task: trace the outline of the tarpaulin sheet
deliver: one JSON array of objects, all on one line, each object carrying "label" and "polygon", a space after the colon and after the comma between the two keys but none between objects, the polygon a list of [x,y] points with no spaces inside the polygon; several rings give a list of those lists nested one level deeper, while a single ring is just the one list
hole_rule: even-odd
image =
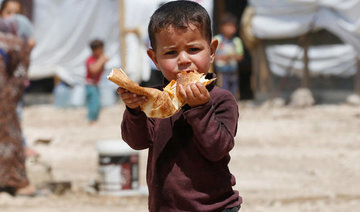
[{"label": "tarpaulin sheet", "polygon": [[[311,30],[326,29],[340,38],[344,43],[343,47],[337,46],[335,47],[331,46],[318,48],[312,47],[309,58],[310,62],[310,71],[316,74],[331,74],[347,76],[352,75],[356,72],[355,59],[360,57],[360,18],[359,14],[360,8],[360,0],[250,0],[250,5],[255,9],[255,14],[252,23],[254,35],[258,38],[263,39],[277,39],[290,38],[302,35]],[[278,46],[272,46],[266,51],[267,55],[270,59],[272,71],[279,74],[286,71],[279,66],[293,54],[286,52],[292,49],[296,49],[296,46],[291,47],[287,46],[282,47]],[[316,55],[327,55],[327,58],[323,58],[321,63],[317,63]],[[346,56],[346,61],[339,57],[339,50],[347,51],[342,56]],[[300,63],[296,63],[295,69],[299,68]],[[276,52],[277,55],[270,55]]]},{"label": "tarpaulin sheet", "polygon": [[[107,71],[113,67],[121,67],[120,54],[119,9],[117,0],[34,0],[34,37],[36,41],[36,45],[31,54],[31,63],[29,74],[31,79],[42,78],[57,75],[70,84],[82,82],[85,74],[85,60],[91,53],[89,46],[89,42],[93,39],[98,38],[105,41],[105,52],[110,57],[110,61],[106,63]],[[132,29],[137,28],[140,32],[140,37],[130,33],[126,37],[126,56],[127,72],[132,80],[139,82],[148,79],[150,72],[149,61],[146,54],[147,43],[147,27],[150,17],[160,4],[169,1],[157,0],[125,0],[125,23],[126,27]],[[195,0],[201,4],[212,14],[213,0]]]}]

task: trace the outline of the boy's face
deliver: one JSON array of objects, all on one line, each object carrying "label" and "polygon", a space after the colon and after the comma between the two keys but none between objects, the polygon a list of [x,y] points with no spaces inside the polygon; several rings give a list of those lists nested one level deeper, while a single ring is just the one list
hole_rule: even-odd
[{"label": "boy's face", "polygon": [[11,17],[12,15],[19,14],[21,9],[21,7],[20,3],[11,1],[9,2],[7,2],[5,7],[2,12],[1,16],[5,18]]},{"label": "boy's face", "polygon": [[190,24],[188,28],[184,29],[175,28],[171,26],[166,29],[161,31],[155,35],[156,43],[154,50],[150,49],[148,50],[148,54],[158,68],[163,74],[168,81],[175,80],[178,73],[185,70],[196,70],[200,73],[207,73],[211,64],[214,60],[216,48],[218,44],[218,40],[213,40],[210,45],[205,37],[198,28]]},{"label": "boy's face", "polygon": [[229,38],[233,37],[236,33],[236,29],[237,30],[235,25],[231,23],[226,23],[221,26],[221,31],[224,36],[228,38]]},{"label": "boy's face", "polygon": [[95,58],[99,58],[104,52],[104,48],[102,47],[97,47],[99,48],[95,48],[93,51],[92,49],[93,55]]}]

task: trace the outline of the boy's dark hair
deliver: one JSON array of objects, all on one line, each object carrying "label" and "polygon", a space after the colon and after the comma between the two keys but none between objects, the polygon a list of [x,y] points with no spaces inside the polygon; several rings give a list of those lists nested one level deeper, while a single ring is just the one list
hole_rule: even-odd
[{"label": "boy's dark hair", "polygon": [[154,49],[156,45],[155,34],[171,26],[175,28],[186,29],[190,24],[196,26],[210,43],[212,38],[211,20],[208,13],[202,6],[195,2],[183,0],[179,1],[174,1],[163,4],[160,8],[157,9],[151,17],[148,28],[148,32],[150,40],[151,46]]},{"label": "boy's dark hair", "polygon": [[90,42],[90,46],[91,50],[94,50],[99,48],[103,48],[104,46],[104,42],[102,40],[96,39]]},{"label": "boy's dark hair", "polygon": [[232,24],[236,26],[237,24],[237,19],[233,14],[229,13],[225,13],[222,17],[220,23],[221,25],[228,24]]}]

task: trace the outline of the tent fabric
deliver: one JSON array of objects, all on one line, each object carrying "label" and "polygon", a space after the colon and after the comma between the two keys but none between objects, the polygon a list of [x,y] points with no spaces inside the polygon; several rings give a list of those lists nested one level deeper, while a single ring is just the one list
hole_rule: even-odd
[{"label": "tent fabric", "polygon": [[[83,79],[85,74],[85,60],[91,53],[89,46],[89,42],[93,39],[98,38],[105,41],[105,52],[110,57],[110,61],[106,63],[107,71],[113,67],[121,67],[120,52],[119,9],[117,0],[55,0],[51,1],[47,0],[34,0],[34,36],[36,41],[36,45],[31,54],[31,64],[28,76],[32,79],[37,79],[57,75],[69,84],[83,83]],[[126,39],[126,56],[127,72],[130,78],[138,82],[146,80],[150,77],[150,70],[148,58],[146,54],[147,42],[147,26],[149,19],[152,14],[160,4],[169,1],[159,0],[125,0],[125,27],[131,29],[138,29],[140,32],[140,36],[133,34],[127,34]],[[202,5],[212,14],[213,0],[195,0]]]},{"label": "tent fabric", "polygon": [[[340,38],[345,43],[343,47],[326,47],[318,48],[312,47],[312,52],[309,57],[310,63],[310,71],[314,71],[315,59],[315,55],[328,55],[328,59],[324,58],[322,63],[317,63],[315,74],[333,74],[346,76],[353,75],[356,71],[355,59],[360,59],[360,17],[358,14],[360,10],[360,0],[288,0],[250,0],[250,5],[254,8],[255,12],[252,22],[252,29],[255,36],[260,39],[276,39],[291,38],[302,35],[311,30],[325,29],[331,32]],[[269,58],[271,56],[270,67],[274,68],[273,72],[277,74],[284,73],[285,69],[280,70],[282,66],[278,66],[289,56],[284,51],[297,48],[295,46],[291,47],[287,46],[284,47],[272,46],[266,52]],[[336,59],[339,49],[346,50],[347,64],[342,60]],[[279,53],[275,56],[269,55],[276,52]],[[331,67],[328,66],[329,63],[334,65]],[[334,61],[339,61],[335,65]]]},{"label": "tent fabric", "polygon": [[29,71],[29,78],[34,79],[53,76],[58,71],[67,72],[70,78],[77,82],[82,82],[85,74],[85,59],[92,54],[89,47],[89,42],[96,38],[101,39],[105,41],[105,53],[112,59],[106,64],[106,68],[120,65],[120,46],[118,40],[119,38],[118,9],[116,1],[79,0],[64,0],[60,1],[34,0],[34,15],[33,19],[34,25],[34,37],[36,41],[36,45],[31,54],[31,65]]},{"label": "tent fabric", "polygon": [[[34,0],[34,11],[33,15],[34,33],[34,37],[36,41],[36,45],[31,54],[31,64],[29,70],[29,79],[38,79],[56,76],[70,86],[63,89],[71,90],[64,92],[58,92],[60,97],[64,93],[69,93],[70,105],[77,106],[83,105],[85,101],[84,80],[86,71],[85,64],[85,59],[91,55],[91,51],[89,47],[89,42],[94,39],[102,39],[105,43],[105,53],[109,56],[110,60],[105,64],[105,71],[99,84],[101,95],[103,105],[110,105],[114,103],[116,99],[114,96],[116,86],[106,80],[106,76],[113,67],[121,67],[120,47],[119,10],[118,0]],[[125,25],[127,29],[137,29],[139,32],[139,36],[132,33],[126,34],[126,72],[132,80],[139,82],[148,80],[150,76],[150,61],[146,54],[147,42],[147,27],[150,17],[159,5],[169,1],[159,0],[124,0],[125,8]],[[195,0],[201,4],[212,14],[213,0]]]},{"label": "tent fabric", "polygon": [[[355,53],[353,49],[350,45],[326,45],[322,46],[311,46],[308,53],[310,59],[309,62],[309,71],[311,76],[324,75],[334,75],[346,77],[354,75],[356,72],[356,66]],[[303,52],[302,48],[296,45],[273,45],[266,48],[266,55],[267,53],[270,68],[273,73],[278,76],[282,76],[293,75],[302,76],[304,68],[303,65]]]},{"label": "tent fabric", "polygon": [[[119,12],[118,1],[114,0],[103,1],[97,0],[69,0],[57,1],[35,0],[34,5],[34,36],[37,42],[31,56],[31,66],[29,72],[29,78],[34,79],[49,77],[56,75],[69,84],[83,83],[84,76],[86,71],[85,66],[85,60],[91,53],[89,46],[89,42],[94,39],[102,39],[105,43],[105,53],[109,56],[110,60],[106,63],[105,69],[109,70],[114,67],[121,67],[120,50]],[[146,54],[146,47],[144,43],[144,37],[139,37],[133,34],[128,34],[125,39],[127,44],[126,53],[127,72],[133,80],[139,82],[148,78],[150,70]],[[155,8],[154,2],[143,0],[125,0],[125,24],[127,28],[141,28],[145,26],[149,17]]]},{"label": "tent fabric", "polygon": [[360,0],[330,0],[250,0],[250,4],[255,10],[255,15],[253,21],[253,30],[256,37],[263,39],[276,39],[294,37],[304,34],[312,28],[315,29],[323,28],[328,30],[343,39],[345,43],[348,43],[355,47],[356,52],[360,55],[360,17],[358,14],[360,10]]}]

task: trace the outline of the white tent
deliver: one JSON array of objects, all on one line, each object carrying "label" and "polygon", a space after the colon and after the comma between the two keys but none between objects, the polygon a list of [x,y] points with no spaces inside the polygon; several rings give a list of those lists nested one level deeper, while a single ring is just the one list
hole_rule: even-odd
[{"label": "white tent", "polygon": [[[126,29],[137,29],[138,34],[130,33],[126,34],[126,71],[132,80],[139,82],[148,79],[150,74],[149,60],[146,54],[147,26],[149,19],[152,14],[160,4],[169,0],[124,0],[124,8],[119,8],[119,0],[34,0],[34,10],[33,14],[34,30],[34,37],[36,41],[36,45],[31,54],[31,65],[29,71],[29,75],[30,79],[39,79],[56,75],[62,80],[73,86],[74,94],[72,98],[72,104],[77,105],[82,105],[84,101],[83,84],[85,73],[85,60],[91,53],[89,46],[89,42],[93,39],[98,38],[105,41],[105,53],[110,57],[110,61],[106,65],[105,69],[108,71],[114,67],[121,67],[121,59],[120,32],[119,15],[121,11],[126,11],[123,15],[125,22],[124,24]],[[195,0],[201,4],[212,14],[213,0]],[[105,88],[114,89],[107,80],[103,79],[101,83]],[[112,92],[106,90],[103,96]],[[106,73],[102,76],[105,78]]]},{"label": "white tent", "polygon": [[[356,63],[356,58],[360,59],[360,18],[359,14],[360,8],[360,0],[250,0],[250,4],[254,9],[255,13],[252,22],[252,28],[254,36],[260,39],[279,39],[296,37],[304,34],[312,30],[325,29],[331,32],[340,38],[345,43],[342,45],[332,45],[309,48],[309,70],[312,75],[335,75],[347,77],[355,74],[357,70]],[[269,65],[272,72],[277,75],[284,76],[290,65],[294,73],[300,73],[304,68],[302,63],[303,55],[299,50],[299,46],[293,45],[275,45],[266,47],[266,53],[269,60]],[[295,62],[292,61],[295,57]]]},{"label": "white tent", "polygon": [[[29,75],[31,79],[42,78],[52,76],[60,69],[62,73],[67,72],[69,81],[73,80],[81,82],[85,73],[85,68],[84,64],[86,59],[91,53],[88,45],[91,40],[95,38],[103,39],[105,42],[105,51],[111,59],[106,65],[107,69],[121,66],[120,56],[119,11],[118,0],[58,0],[54,1],[42,0],[34,0],[34,34],[37,44],[31,55],[31,64]],[[147,35],[146,30],[149,19],[151,15],[160,4],[168,1],[160,0],[125,0],[125,27],[129,29],[138,29],[140,33],[140,38],[134,34],[128,34],[126,38],[127,47],[126,50],[128,72],[133,80],[137,81],[146,80],[148,77],[148,71],[146,52],[146,41]],[[212,13],[212,1],[206,0],[196,0]],[[65,77],[66,74],[61,74]]]},{"label": "white tent", "polygon": [[34,36],[36,40],[36,45],[31,54],[31,64],[28,76],[32,79],[54,76],[57,71],[61,70],[61,77],[71,83],[75,81],[74,83],[82,82],[85,74],[85,59],[92,54],[88,45],[91,40],[97,38],[105,41],[105,52],[110,57],[110,61],[106,65],[106,69],[120,66],[119,21],[118,15],[119,13],[116,0],[107,1],[91,0],[66,0],[60,1],[34,0]]}]

